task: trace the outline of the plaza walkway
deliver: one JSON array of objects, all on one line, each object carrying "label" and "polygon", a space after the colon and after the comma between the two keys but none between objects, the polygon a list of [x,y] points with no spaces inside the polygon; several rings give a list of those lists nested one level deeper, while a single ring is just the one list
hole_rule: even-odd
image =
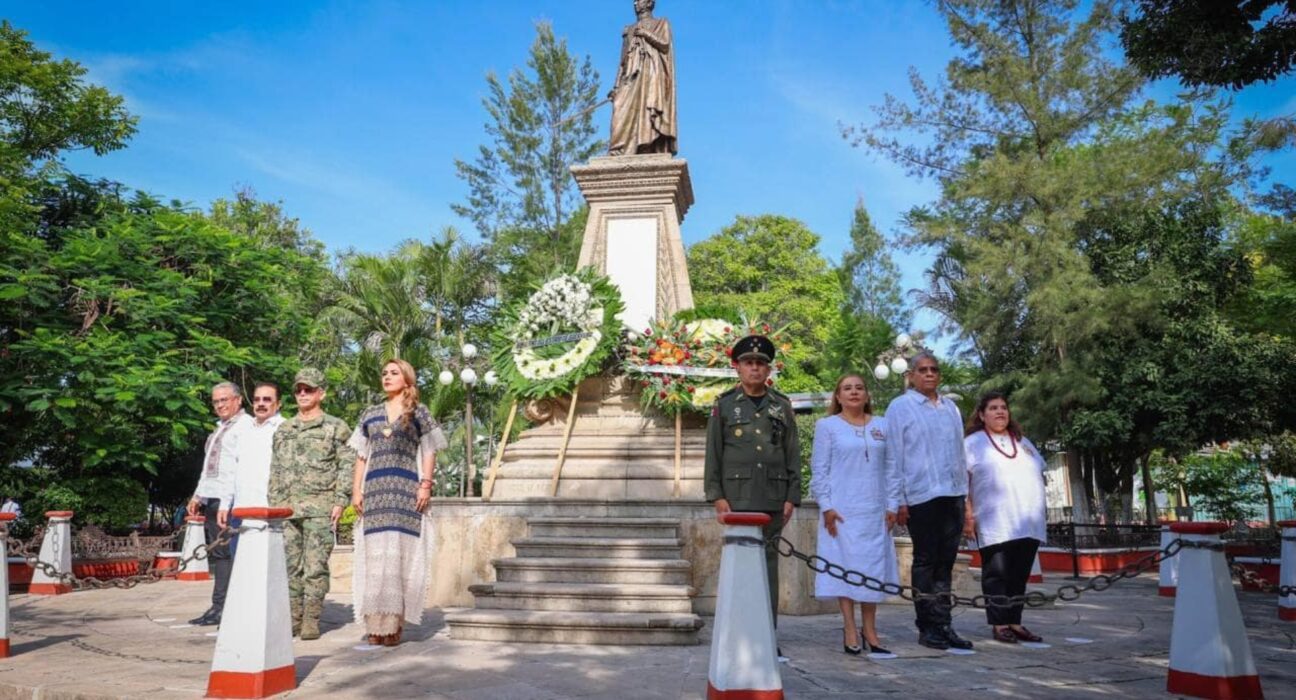
[{"label": "plaza walkway", "polygon": [[[793,660],[782,668],[788,698],[939,697],[1095,698],[1164,697],[1172,600],[1156,597],[1156,579],[1144,577],[1057,608],[1027,613],[1026,624],[1054,645],[1046,650],[1004,646],[986,640],[983,614],[960,610],[955,626],[978,644],[975,656],[957,656],[916,646],[910,607],[884,604],[878,616],[884,642],[901,658],[877,662],[843,654],[837,616],[782,617],[782,649]],[[328,601],[323,639],[296,643],[299,688],[283,698],[441,698],[499,700],[701,698],[705,697],[710,619],[701,646],[686,648],[581,646],[460,642],[448,638],[440,611],[431,611],[422,626],[407,631],[408,642],[394,649],[360,650],[361,628],[349,620],[348,599],[338,595]],[[0,661],[0,698],[201,698],[215,641],[214,630],[183,625],[206,607],[210,584],[165,582],[126,590],[87,591],[56,597],[12,596],[12,658]],[[1296,698],[1296,624],[1277,622],[1273,595],[1239,594],[1267,699]],[[1067,582],[1063,577],[1049,577],[1049,588]]]}]

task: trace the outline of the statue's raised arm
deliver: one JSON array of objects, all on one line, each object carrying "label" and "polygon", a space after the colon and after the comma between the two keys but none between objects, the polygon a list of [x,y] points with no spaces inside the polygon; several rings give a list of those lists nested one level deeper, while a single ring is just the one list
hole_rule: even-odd
[{"label": "statue's raised arm", "polygon": [[624,29],[620,61],[615,83],[609,96],[613,103],[611,134],[609,141],[609,155],[625,155],[649,153],[677,153],[677,140],[674,53],[669,22],[665,18],[652,17],[655,0],[634,0],[637,21]]}]

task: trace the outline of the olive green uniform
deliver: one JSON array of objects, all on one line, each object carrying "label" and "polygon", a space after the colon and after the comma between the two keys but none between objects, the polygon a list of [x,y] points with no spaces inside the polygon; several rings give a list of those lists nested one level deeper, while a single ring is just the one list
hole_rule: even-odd
[{"label": "olive green uniform", "polygon": [[296,416],[284,422],[275,432],[269,484],[269,503],[273,506],[287,506],[294,510],[293,516],[285,522],[284,539],[290,601],[295,612],[304,603],[307,609],[321,606],[330,582],[329,559],[334,543],[331,519],[332,507],[349,505],[356,452],[346,444],[351,433],[345,421],[325,414],[307,422]]},{"label": "olive green uniform", "polygon": [[[708,422],[704,479],[705,497],[710,503],[724,497],[734,511],[767,513],[772,517],[763,534],[768,540],[783,529],[783,508],[785,501],[799,506],[801,497],[800,471],[800,451],[794,414],[789,398],[771,389],[762,397],[753,400],[738,386],[717,398]],[[772,610],[777,621],[778,583],[778,552],[773,546],[766,546],[766,562]]]}]

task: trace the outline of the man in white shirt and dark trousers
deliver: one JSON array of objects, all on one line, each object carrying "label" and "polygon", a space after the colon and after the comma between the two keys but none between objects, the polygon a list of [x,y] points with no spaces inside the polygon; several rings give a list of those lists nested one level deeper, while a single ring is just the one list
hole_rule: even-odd
[{"label": "man in white shirt and dark trousers", "polygon": [[[913,546],[911,581],[913,586],[923,593],[945,593],[951,590],[952,572],[968,514],[964,508],[968,486],[963,437],[963,422],[957,406],[952,400],[939,395],[940,369],[935,356],[925,350],[911,359],[908,377],[911,388],[891,402],[885,414],[888,427],[886,459],[903,480],[903,498],[896,521],[908,526]],[[918,599],[915,603],[920,645],[936,649],[969,649],[974,645],[952,630],[950,605],[938,601]]]},{"label": "man in white shirt and dark trousers", "polygon": [[229,512],[234,507],[263,507],[268,505],[268,486],[274,433],[285,420],[279,413],[281,403],[279,387],[275,384],[263,382],[255,385],[252,400],[252,421],[247,421],[238,440],[237,466],[233,478],[227,482],[222,482],[228,489],[220,496],[221,508],[217,523],[222,527],[229,525]]},{"label": "man in white shirt and dark trousers", "polygon": [[[251,418],[242,408],[242,396],[240,388],[232,382],[223,382],[212,388],[212,405],[218,419],[217,427],[206,441],[203,465],[199,483],[187,507],[189,515],[205,515],[205,538],[208,546],[214,541],[222,529],[221,523],[222,499],[230,499],[240,454],[238,441]],[[220,622],[232,567],[229,544],[209,548],[207,560],[214,579],[211,607],[198,617],[189,621],[196,625],[218,625]],[[230,508],[227,502],[223,508]]]}]

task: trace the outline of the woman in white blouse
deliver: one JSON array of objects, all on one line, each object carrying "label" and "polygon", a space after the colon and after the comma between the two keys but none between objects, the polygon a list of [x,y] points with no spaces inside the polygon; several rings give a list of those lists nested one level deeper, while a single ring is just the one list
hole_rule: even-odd
[{"label": "woman in white blouse", "polygon": [[[810,489],[822,513],[817,548],[819,556],[847,568],[887,582],[899,582],[896,554],[890,534],[900,499],[899,475],[885,472],[886,427],[884,419],[872,416],[871,401],[861,375],[849,374],[838,380],[829,407],[828,416],[816,422],[811,462],[813,471]],[[880,645],[876,629],[876,604],[886,598],[884,594],[857,587],[820,572],[816,577],[815,592],[819,599],[837,598],[843,618],[844,651],[855,656],[867,649],[873,658],[890,658],[894,656]],[[858,633],[853,607],[858,601],[863,621],[863,636]]]},{"label": "woman in white blouse", "polygon": [[[1000,392],[990,392],[981,397],[966,429],[965,450],[970,480],[967,507],[971,511],[982,564],[982,591],[988,596],[1014,596],[1023,594],[1039,547],[1046,538],[1046,500],[1043,473],[1045,465],[1036,447],[1022,435],[1021,428],[1012,417],[1005,395]],[[1013,644],[1019,641],[1038,642],[1043,640],[1021,625],[1022,605],[995,605],[987,607],[987,618],[996,641]]]}]

